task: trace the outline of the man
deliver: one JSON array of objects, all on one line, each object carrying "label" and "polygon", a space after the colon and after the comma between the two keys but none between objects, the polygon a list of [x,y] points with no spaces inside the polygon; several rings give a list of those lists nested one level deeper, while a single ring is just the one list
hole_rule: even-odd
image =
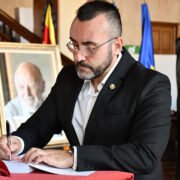
[{"label": "man", "polygon": [[5,115],[6,119],[10,122],[11,130],[12,131],[18,130],[17,129],[21,123],[26,121],[40,106],[44,100],[43,93],[45,89],[45,83],[39,68],[33,64],[29,62],[24,62],[20,64],[16,70],[15,75],[15,84],[18,96],[12,100],[8,102],[6,106],[5,107]]},{"label": "man", "polygon": [[[36,164],[40,162],[44,162],[50,165],[60,168],[64,168],[73,167],[76,171],[93,170],[115,170],[131,172],[135,174],[135,180],[149,180],[162,179],[161,164],[160,160],[167,143],[169,135],[170,123],[170,85],[167,77],[157,72],[145,68],[138,62],[133,59],[123,47],[123,40],[121,36],[121,22],[119,13],[116,7],[109,3],[101,1],[93,1],[86,3],[80,7],[70,29],[70,41],[67,45],[69,49],[73,54],[75,65],[66,67],[61,71],[53,88],[50,94],[43,104],[33,116],[14,133],[24,141],[24,149],[17,138],[12,136],[12,144],[9,149],[6,145],[7,139],[5,136],[0,139],[0,157],[8,159],[11,149],[13,159],[19,158],[14,154],[23,149],[23,152],[27,152],[22,160],[27,163],[32,161]],[[43,150],[39,149],[47,143],[53,134],[61,131],[63,129],[74,151],[52,150]]]}]

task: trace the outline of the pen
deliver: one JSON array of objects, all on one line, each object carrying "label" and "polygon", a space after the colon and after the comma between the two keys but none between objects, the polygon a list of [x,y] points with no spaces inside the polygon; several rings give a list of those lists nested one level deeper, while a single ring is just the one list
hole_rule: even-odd
[{"label": "pen", "polygon": [[[11,136],[10,129],[10,125],[8,121],[6,121],[6,127],[7,139],[7,143],[10,148],[11,142]],[[11,160],[11,153],[10,151],[9,160]]]}]

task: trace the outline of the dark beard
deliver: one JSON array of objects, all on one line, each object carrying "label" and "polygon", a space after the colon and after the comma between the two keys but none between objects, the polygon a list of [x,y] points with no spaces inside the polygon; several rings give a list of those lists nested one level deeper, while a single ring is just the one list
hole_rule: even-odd
[{"label": "dark beard", "polygon": [[[104,73],[108,68],[111,65],[113,57],[112,54],[112,50],[110,46],[108,54],[105,61],[104,60],[103,64],[100,65],[95,68],[94,68],[88,64],[87,64],[83,61],[78,62],[75,64],[77,73],[80,79],[84,79],[91,80],[99,77],[103,75]],[[90,69],[92,72],[89,76],[88,78],[88,74],[84,75],[82,74],[83,72],[83,70],[79,70],[78,67],[80,66],[85,67]]]}]

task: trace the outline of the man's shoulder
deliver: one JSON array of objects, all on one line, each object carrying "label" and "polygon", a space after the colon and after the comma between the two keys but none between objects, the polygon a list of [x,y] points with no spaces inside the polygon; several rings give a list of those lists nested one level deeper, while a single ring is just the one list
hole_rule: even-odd
[{"label": "man's shoulder", "polygon": [[134,91],[136,89],[137,91],[141,89],[141,90],[144,89],[148,90],[148,91],[155,88],[156,89],[162,88],[170,89],[170,82],[169,78],[165,75],[155,70],[150,69],[146,68],[139,62],[136,62],[134,66],[129,73],[129,74],[126,79],[129,85],[129,86],[133,86]]},{"label": "man's shoulder", "polygon": [[161,72],[154,70],[146,68],[139,62],[137,62],[134,67],[132,71],[132,73],[136,74],[136,77],[142,79],[151,79],[153,78],[164,79],[168,80],[169,78],[168,79],[167,75],[161,73]]},{"label": "man's shoulder", "polygon": [[165,75],[155,70],[150,69],[146,68],[138,61],[136,61],[124,48],[124,61],[126,65],[128,64],[127,72],[126,77],[142,83],[145,82],[146,82],[151,79],[163,79],[167,81],[169,81],[168,77]]}]

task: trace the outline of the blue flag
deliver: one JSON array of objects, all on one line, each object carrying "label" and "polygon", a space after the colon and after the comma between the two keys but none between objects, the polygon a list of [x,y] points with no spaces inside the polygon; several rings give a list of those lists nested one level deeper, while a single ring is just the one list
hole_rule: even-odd
[{"label": "blue flag", "polygon": [[154,69],[154,58],[153,43],[152,34],[151,23],[148,9],[147,4],[143,4],[141,5],[142,15],[142,37],[141,48],[140,52],[139,61],[147,68]]}]

